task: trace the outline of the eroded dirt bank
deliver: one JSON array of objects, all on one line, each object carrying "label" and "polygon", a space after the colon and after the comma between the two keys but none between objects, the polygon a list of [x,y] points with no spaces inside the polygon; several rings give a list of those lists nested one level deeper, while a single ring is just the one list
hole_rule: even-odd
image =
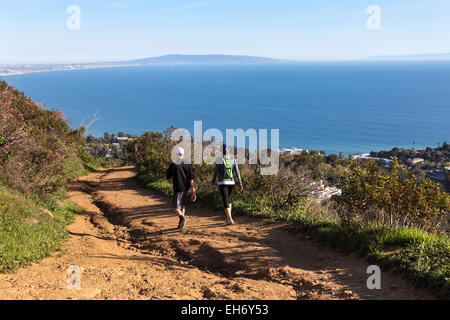
[{"label": "eroded dirt bank", "polygon": [[[188,231],[185,235],[174,229],[179,221],[172,212],[168,199],[138,186],[134,179],[135,171],[130,166],[91,174],[71,186],[69,194],[72,201],[86,208],[86,214],[80,215],[69,228],[71,238],[63,246],[63,254],[55,254],[39,263],[19,270],[16,274],[0,275],[0,298],[5,299],[426,299],[431,297],[427,292],[414,289],[412,284],[390,273],[382,273],[382,290],[367,290],[366,285],[368,263],[361,259],[324,248],[298,234],[289,231],[289,226],[282,224],[267,224],[260,220],[248,217],[235,217],[236,225],[226,228],[223,214],[207,208],[188,208]],[[69,290],[66,284],[68,265],[78,265],[82,270],[81,290]]]}]

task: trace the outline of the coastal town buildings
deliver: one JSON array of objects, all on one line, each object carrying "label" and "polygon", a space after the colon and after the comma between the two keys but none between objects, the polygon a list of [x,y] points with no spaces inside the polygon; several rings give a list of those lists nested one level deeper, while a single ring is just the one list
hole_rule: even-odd
[{"label": "coastal town buildings", "polygon": [[366,162],[372,159],[381,164],[383,163],[386,167],[389,167],[393,160],[384,158],[371,157],[370,154],[356,154],[351,156],[351,157],[361,162]]},{"label": "coastal town buildings", "polygon": [[297,148],[293,147],[295,148],[284,148],[280,149],[280,153],[282,154],[289,155],[299,155],[303,153],[304,151],[308,152],[307,151],[303,149]]},{"label": "coastal town buildings", "polygon": [[425,172],[427,177],[438,182],[443,183],[447,181],[447,178],[445,170],[433,169],[429,170],[426,170]]},{"label": "coastal town buildings", "polygon": [[325,186],[322,179],[320,182],[315,182],[312,184],[312,188],[311,195],[319,201],[322,202],[326,200],[331,198],[334,195],[340,195],[342,194],[342,190],[336,187],[333,187]]},{"label": "coastal town buildings", "polygon": [[422,158],[410,158],[409,160],[408,158],[408,162],[410,165],[414,165],[419,163],[423,163],[425,160]]}]

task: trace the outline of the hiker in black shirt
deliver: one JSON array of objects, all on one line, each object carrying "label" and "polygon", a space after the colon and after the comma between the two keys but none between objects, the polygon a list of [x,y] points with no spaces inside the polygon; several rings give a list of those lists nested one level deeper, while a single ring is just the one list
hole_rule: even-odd
[{"label": "hiker in black shirt", "polygon": [[179,222],[178,229],[184,229],[186,225],[185,213],[187,201],[187,194],[189,189],[192,189],[192,201],[195,202],[196,200],[196,195],[194,185],[194,174],[192,165],[185,163],[183,159],[184,155],[184,151],[182,148],[178,148],[177,151],[178,158],[176,162],[170,164],[166,174],[166,180],[172,179],[173,189],[173,205],[175,213],[179,216],[180,221]]}]

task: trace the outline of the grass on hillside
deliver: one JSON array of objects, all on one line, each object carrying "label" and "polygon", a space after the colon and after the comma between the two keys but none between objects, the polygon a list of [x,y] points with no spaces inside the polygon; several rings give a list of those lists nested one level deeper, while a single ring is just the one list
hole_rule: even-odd
[{"label": "grass on hillside", "polygon": [[[0,273],[11,272],[31,262],[37,262],[59,248],[60,244],[67,236],[67,226],[74,220],[75,214],[84,213],[84,209],[66,200],[65,190],[61,190],[59,194],[38,196],[30,195],[26,196],[19,192],[0,184]],[[64,174],[68,182],[110,165],[117,165],[116,161],[110,161],[100,158],[87,157],[83,160],[77,152],[72,152],[65,163],[65,169]]]},{"label": "grass on hillside", "polygon": [[68,181],[72,181],[79,177],[84,176],[92,172],[98,171],[101,167],[95,163],[94,158],[87,158],[86,160],[82,160],[76,152],[72,152],[69,156],[65,164],[65,171],[64,173]]},{"label": "grass on hillside", "polygon": [[12,272],[18,268],[26,265],[31,262],[39,261],[43,258],[59,248],[60,244],[67,236],[66,226],[73,221],[75,214],[80,214],[85,210],[66,200],[60,200],[54,196],[48,196],[46,199],[34,200],[26,198],[20,193],[0,184],[0,273]]},{"label": "grass on hillside", "polygon": [[[418,287],[427,287],[442,297],[450,298],[450,239],[446,236],[433,235],[420,230],[400,228],[379,228],[372,226],[362,226],[358,224],[349,225],[343,225],[339,221],[333,220],[322,215],[312,214],[307,206],[300,206],[294,210],[276,214],[265,212],[258,204],[257,199],[248,199],[237,192],[233,197],[233,210],[235,214],[242,214],[261,217],[273,221],[286,221],[296,226],[296,230],[332,247],[351,252],[356,252],[368,259],[370,263],[376,264],[385,269],[394,269],[399,270],[408,278],[413,280]],[[156,179],[140,174],[137,179],[143,186],[168,196],[173,194],[171,184],[161,179]],[[218,209],[222,207],[219,192],[198,193],[198,201],[202,204]]]}]

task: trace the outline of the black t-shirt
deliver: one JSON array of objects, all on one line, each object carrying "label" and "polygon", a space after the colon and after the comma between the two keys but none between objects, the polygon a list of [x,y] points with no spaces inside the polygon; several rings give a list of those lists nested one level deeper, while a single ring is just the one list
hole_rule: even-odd
[{"label": "black t-shirt", "polygon": [[178,163],[171,163],[167,171],[166,176],[167,180],[172,179],[173,187],[174,192],[187,191],[190,187],[190,181],[194,179],[194,175],[193,168],[192,164],[187,164],[181,161],[176,162]]}]

